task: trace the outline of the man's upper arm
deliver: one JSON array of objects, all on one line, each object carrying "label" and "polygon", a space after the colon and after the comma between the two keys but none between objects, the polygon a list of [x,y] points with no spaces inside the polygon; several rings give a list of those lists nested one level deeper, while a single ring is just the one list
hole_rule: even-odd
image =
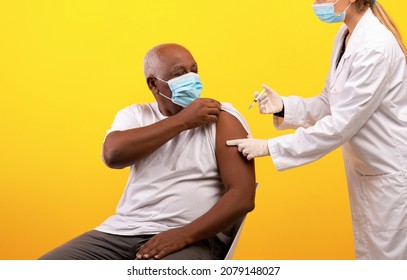
[{"label": "man's upper arm", "polygon": [[250,197],[254,198],[255,186],[255,177],[254,160],[249,161],[239,152],[235,146],[231,147],[226,145],[226,140],[235,139],[246,138],[248,133],[239,120],[232,115],[225,111],[221,111],[217,124],[216,131],[216,155],[221,177],[224,185],[227,190],[229,190],[233,188],[238,189]]}]

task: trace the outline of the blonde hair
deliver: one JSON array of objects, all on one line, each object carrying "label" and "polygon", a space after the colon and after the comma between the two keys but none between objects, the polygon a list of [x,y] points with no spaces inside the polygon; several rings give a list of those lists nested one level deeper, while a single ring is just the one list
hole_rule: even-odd
[{"label": "blonde hair", "polygon": [[381,23],[386,26],[387,29],[391,31],[396,39],[402,50],[406,58],[406,63],[407,61],[407,50],[400,33],[397,28],[395,24],[389,16],[384,9],[381,4],[380,5],[377,1],[371,0],[356,0],[355,5],[356,3],[356,7],[360,10],[364,10],[368,8],[370,6],[372,10],[374,15],[378,18]]}]

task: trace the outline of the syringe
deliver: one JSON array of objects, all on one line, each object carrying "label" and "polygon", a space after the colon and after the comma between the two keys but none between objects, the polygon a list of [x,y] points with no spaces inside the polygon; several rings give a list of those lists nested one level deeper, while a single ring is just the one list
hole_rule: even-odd
[{"label": "syringe", "polygon": [[253,100],[248,109],[250,110],[253,106],[255,102],[256,103],[261,95],[265,92],[265,89],[263,89],[254,100]]}]

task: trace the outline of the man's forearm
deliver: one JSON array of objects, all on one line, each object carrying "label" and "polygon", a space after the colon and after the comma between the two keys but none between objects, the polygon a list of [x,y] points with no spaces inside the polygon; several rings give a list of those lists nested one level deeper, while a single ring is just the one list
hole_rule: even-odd
[{"label": "man's forearm", "polygon": [[123,168],[133,164],[138,160],[142,159],[156,150],[168,141],[183,131],[197,127],[202,125],[216,122],[220,111],[220,103],[214,100],[205,98],[199,98],[178,113],[158,122],[148,126],[122,131],[111,132],[106,138],[103,147],[103,158],[107,166],[114,168]]},{"label": "man's forearm", "polygon": [[115,131],[110,133],[106,138],[103,147],[103,157],[105,164],[112,168],[123,168],[133,164],[137,161],[147,156],[156,150],[168,141],[183,131],[187,129],[183,122],[176,116],[173,116],[148,126],[122,131]]}]

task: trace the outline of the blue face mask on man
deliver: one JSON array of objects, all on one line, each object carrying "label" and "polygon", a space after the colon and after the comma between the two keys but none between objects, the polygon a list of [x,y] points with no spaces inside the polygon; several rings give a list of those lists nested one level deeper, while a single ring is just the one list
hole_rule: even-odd
[{"label": "blue face mask on man", "polygon": [[160,92],[157,92],[162,96],[170,100],[174,103],[183,107],[186,107],[196,99],[199,98],[203,87],[198,74],[193,72],[188,73],[174,78],[167,81],[161,79],[157,77],[156,78],[161,81],[167,83],[172,93],[171,99]]},{"label": "blue face mask on man", "polygon": [[349,8],[352,3],[353,2],[350,3],[342,13],[338,14],[335,13],[334,8],[335,5],[339,0],[336,1],[331,3],[327,3],[313,4],[313,9],[318,18],[322,21],[329,23],[343,22],[345,18],[347,9]]}]

